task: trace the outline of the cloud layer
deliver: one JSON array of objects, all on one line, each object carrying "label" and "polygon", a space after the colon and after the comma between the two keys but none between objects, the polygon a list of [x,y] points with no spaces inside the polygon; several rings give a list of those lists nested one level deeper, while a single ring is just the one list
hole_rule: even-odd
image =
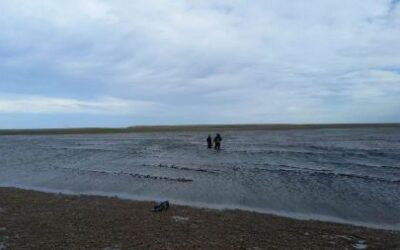
[{"label": "cloud layer", "polygon": [[150,102],[127,100],[107,97],[92,101],[61,98],[52,98],[40,96],[15,96],[11,97],[2,97],[0,100],[0,112],[2,113],[51,114],[91,114],[130,115],[139,114],[143,112],[150,112],[156,108],[156,105]]},{"label": "cloud layer", "polygon": [[[311,0],[299,2],[276,0],[262,1],[161,1],[103,1],[99,0],[77,1],[12,1],[0,0],[0,94],[0,113],[18,115],[29,114],[24,122],[44,116],[59,119],[64,114],[85,114],[104,118],[96,119],[99,126],[106,124],[107,115],[125,117],[116,125],[180,123],[214,123],[293,122],[297,123],[320,122],[400,122],[400,17],[399,1],[389,0],[323,1]],[[20,119],[9,118],[2,126],[11,127],[23,126]]]}]

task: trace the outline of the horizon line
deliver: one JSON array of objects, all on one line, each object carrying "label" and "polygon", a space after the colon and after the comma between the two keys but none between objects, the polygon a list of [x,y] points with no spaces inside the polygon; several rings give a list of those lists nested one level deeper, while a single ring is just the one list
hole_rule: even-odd
[{"label": "horizon line", "polygon": [[186,131],[207,131],[210,129],[237,130],[275,130],[298,129],[322,129],[369,128],[400,128],[400,123],[255,123],[251,124],[174,124],[152,125],[135,125],[124,127],[82,127],[60,128],[34,128],[0,129],[0,135],[34,135],[57,134],[89,134],[112,133],[148,132],[163,132]]}]

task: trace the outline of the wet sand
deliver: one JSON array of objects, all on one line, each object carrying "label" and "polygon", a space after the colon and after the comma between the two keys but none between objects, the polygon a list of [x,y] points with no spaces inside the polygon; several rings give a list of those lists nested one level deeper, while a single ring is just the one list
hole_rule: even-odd
[{"label": "wet sand", "polygon": [[366,249],[400,249],[400,232],[379,230],[340,224],[314,221],[304,221],[251,212],[233,210],[221,211],[172,205],[168,211],[157,213],[150,212],[155,203],[133,201],[97,196],[76,196],[53,194],[10,188],[0,188],[0,248],[13,249],[254,249]]}]

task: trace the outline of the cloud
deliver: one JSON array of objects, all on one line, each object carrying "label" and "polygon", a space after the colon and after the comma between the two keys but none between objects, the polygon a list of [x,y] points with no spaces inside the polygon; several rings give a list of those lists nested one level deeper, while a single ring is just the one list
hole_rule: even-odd
[{"label": "cloud", "polygon": [[[400,106],[399,79],[400,38],[398,1],[363,0],[339,1],[334,0],[297,2],[280,0],[262,1],[170,1],[141,0],[135,1],[119,0],[111,2],[98,0],[74,1],[4,1],[0,1],[0,93],[31,96],[38,113],[71,113],[74,109],[89,113],[113,114],[118,110],[117,114],[130,114],[137,117],[152,116],[150,120],[133,120],[139,123],[148,121],[160,123],[299,122],[348,122],[367,121],[400,121],[395,108]],[[2,100],[8,111],[18,113],[29,104],[19,97],[15,103],[10,99]],[[375,105],[370,113],[359,119],[357,114],[370,105]],[[377,117],[374,113],[378,108],[384,116]],[[143,101],[145,108],[135,109]],[[115,103],[103,96],[113,96]],[[359,104],[368,98],[370,103]]]},{"label": "cloud", "polygon": [[75,114],[120,115],[135,114],[144,112],[148,112],[157,106],[155,103],[140,101],[127,100],[110,97],[106,97],[96,100],[91,101],[62,98],[58,98],[41,96],[11,96],[0,96],[0,113],[12,113],[16,114],[20,113],[31,114]]},{"label": "cloud", "polygon": [[394,11],[397,7],[397,6],[400,2],[399,0],[391,0],[389,10],[390,12]]}]

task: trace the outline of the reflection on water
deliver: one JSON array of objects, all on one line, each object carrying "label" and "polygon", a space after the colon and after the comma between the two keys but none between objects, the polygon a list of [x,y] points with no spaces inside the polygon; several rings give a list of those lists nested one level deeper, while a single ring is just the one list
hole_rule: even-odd
[{"label": "reflection on water", "polygon": [[207,204],[211,206],[235,207],[280,213],[290,213],[331,217],[341,221],[391,225],[395,228],[400,228],[400,129],[321,129],[315,130],[265,131],[223,131],[222,151],[208,150],[205,139],[209,133],[184,132],[88,135],[20,136],[0,136],[0,186],[24,186],[37,189],[62,190],[78,193],[94,193],[128,195],[158,199],[169,199],[190,204]]}]

